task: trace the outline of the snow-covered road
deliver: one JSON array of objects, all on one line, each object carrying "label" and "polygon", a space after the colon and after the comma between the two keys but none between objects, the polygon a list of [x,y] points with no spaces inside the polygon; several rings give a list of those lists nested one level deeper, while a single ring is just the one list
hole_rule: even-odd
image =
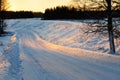
[{"label": "snow-covered road", "polygon": [[101,53],[95,54],[94,52],[90,51],[86,51],[86,50],[70,48],[53,44],[45,41],[40,38],[39,34],[34,31],[33,29],[29,29],[24,27],[24,28],[17,29],[15,30],[16,34],[11,38],[11,45],[10,47],[4,54],[9,64],[4,74],[4,78],[0,80],[119,80],[120,78],[120,64],[119,62],[120,58],[119,56],[103,54]]}]

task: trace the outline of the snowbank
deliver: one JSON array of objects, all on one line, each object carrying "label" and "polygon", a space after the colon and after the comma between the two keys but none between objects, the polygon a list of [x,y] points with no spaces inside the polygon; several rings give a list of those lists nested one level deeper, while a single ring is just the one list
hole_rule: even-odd
[{"label": "snowbank", "polygon": [[[84,31],[85,30],[87,29],[87,22],[89,22],[93,20],[76,21],[77,20],[66,21],[62,21],[56,20],[58,21],[52,20],[41,20],[38,18],[39,19],[34,18],[36,19],[22,19],[18,20],[20,19],[13,20],[15,19],[7,21],[8,25],[8,29],[12,31],[16,30],[20,31],[21,29],[25,30],[24,29],[30,30],[28,29],[32,30],[38,34],[39,34],[39,35],[42,39],[55,44],[69,47],[74,48],[80,48],[88,50],[100,52],[105,53],[109,53],[109,49],[108,36],[106,35],[90,33],[89,34],[85,34]],[[119,51],[120,53],[120,40],[115,40],[117,53],[120,54]]]}]

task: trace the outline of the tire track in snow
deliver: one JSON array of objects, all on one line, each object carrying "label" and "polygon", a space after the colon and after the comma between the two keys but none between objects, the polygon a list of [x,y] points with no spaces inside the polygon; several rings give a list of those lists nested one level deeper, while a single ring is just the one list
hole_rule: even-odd
[{"label": "tire track in snow", "polygon": [[[22,72],[21,59],[20,58],[19,49],[19,45],[16,40],[17,39],[12,39],[16,37],[16,35],[13,35],[11,40],[11,44],[10,42],[8,49],[7,47],[7,50],[5,50],[4,55],[6,59],[10,65],[7,67],[7,72],[6,70],[7,73],[4,78],[4,80],[22,80],[22,75],[21,77]],[[13,40],[15,41],[12,41]]]},{"label": "tire track in snow", "polygon": [[[29,41],[33,44],[31,45],[36,45],[38,47],[39,47],[38,45],[40,45],[38,41],[36,41],[34,37],[34,33],[30,32],[25,32],[24,35],[22,33],[22,37],[20,42],[22,50],[20,51],[23,51],[22,54],[23,55],[27,57],[27,61],[26,59],[25,63],[28,63],[26,67],[25,65],[26,68],[24,68],[24,70],[27,69],[28,67],[31,69],[26,70],[27,72],[28,73],[33,72],[30,74],[35,74],[34,76],[32,75],[29,76],[29,78],[25,76],[24,77],[25,80],[34,80],[32,79],[37,80],[65,80],[69,79],[70,80],[79,79],[81,75],[82,79],[86,78],[85,77],[85,75],[84,75],[80,72],[78,67],[71,64],[71,58],[70,61],[66,59],[71,57],[65,57],[65,55],[59,56],[61,55],[57,54],[59,55],[53,54],[47,50],[39,48],[40,49],[42,49],[38,51],[40,52],[35,51],[38,49],[34,49],[29,46],[27,46],[27,45]],[[47,65],[47,68],[49,67],[53,69],[51,70],[50,71],[52,71],[53,72],[49,72],[48,68],[46,71],[46,68],[42,66],[44,64],[46,63]],[[43,59],[37,60],[39,59],[35,56],[38,55],[35,53],[38,53],[40,58],[41,58]],[[69,69],[69,66],[73,66],[75,67],[70,67]],[[43,47],[41,44],[42,48],[44,48],[46,47]],[[78,68],[76,69],[71,69],[73,68]],[[81,73],[79,76],[79,72]],[[73,75],[73,73],[75,74],[77,75]],[[46,61],[43,61],[44,59]],[[33,65],[35,66],[30,66]],[[77,72],[75,71],[78,70]],[[41,61],[39,60],[43,60]],[[47,60],[47,63],[46,62]]]},{"label": "tire track in snow", "polygon": [[[21,53],[20,51],[22,58],[21,56],[23,63],[22,62],[23,65],[22,66],[24,67],[23,76],[24,80],[57,80],[54,78],[53,77],[50,73],[51,72],[46,71],[42,66],[40,62],[40,61],[37,60],[33,54],[38,53],[37,51],[36,53],[36,49],[31,48],[25,44],[23,43],[27,41],[28,43],[30,41],[32,44],[37,46],[38,45],[37,41],[31,40],[36,38],[32,38],[34,37],[32,33],[33,32],[28,32],[28,31],[24,33],[24,36],[23,34],[19,34],[22,36],[19,43],[20,45],[20,49]],[[26,77],[29,72],[30,74],[30,76],[28,77]],[[32,65],[34,66],[31,66]],[[32,74],[34,75],[31,75]]]}]

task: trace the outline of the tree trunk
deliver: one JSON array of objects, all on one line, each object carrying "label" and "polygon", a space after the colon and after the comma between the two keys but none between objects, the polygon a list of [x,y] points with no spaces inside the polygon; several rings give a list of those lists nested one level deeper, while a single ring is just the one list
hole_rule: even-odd
[{"label": "tree trunk", "polygon": [[112,8],[111,4],[111,0],[106,0],[107,4],[108,4],[107,8],[108,14],[108,28],[109,40],[110,48],[110,52],[111,54],[115,54],[115,50],[114,37],[113,31],[112,18],[112,13],[111,6]]},{"label": "tree trunk", "polygon": [[6,26],[6,24],[4,20],[4,15],[7,14],[3,11],[6,11],[6,3],[7,5],[6,0],[0,0],[0,35],[4,33],[5,31],[4,30]]}]

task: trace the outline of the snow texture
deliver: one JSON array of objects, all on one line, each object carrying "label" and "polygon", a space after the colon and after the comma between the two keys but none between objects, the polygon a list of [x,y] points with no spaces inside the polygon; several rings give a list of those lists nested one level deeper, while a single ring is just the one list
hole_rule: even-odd
[{"label": "snow texture", "polygon": [[[0,37],[0,80],[119,80],[120,78],[119,73],[120,75],[120,58],[119,54],[115,55],[107,54],[109,47],[107,36],[103,36],[98,34],[92,34],[94,33],[88,34],[89,35],[84,34],[83,29],[87,26],[86,23],[85,23],[78,21],[68,21],[40,20],[39,18],[35,18],[33,19],[18,19],[6,20],[7,24],[8,24],[7,31],[10,31],[9,36]],[[120,49],[118,40],[116,40],[118,54],[120,50]]]}]

